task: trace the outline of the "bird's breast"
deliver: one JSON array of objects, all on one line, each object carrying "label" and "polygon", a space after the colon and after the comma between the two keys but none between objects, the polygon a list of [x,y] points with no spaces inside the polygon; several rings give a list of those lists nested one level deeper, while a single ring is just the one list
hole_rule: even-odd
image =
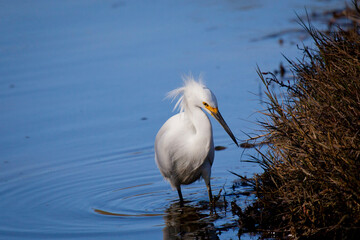
[{"label": "bird's breast", "polygon": [[158,132],[155,143],[156,161],[161,173],[172,182],[173,186],[177,184],[189,184],[200,178],[202,173],[202,169],[204,166],[208,167],[212,164],[214,153],[212,134],[212,130],[210,122],[206,115],[202,111],[195,122],[182,113],[175,115],[166,122]]}]

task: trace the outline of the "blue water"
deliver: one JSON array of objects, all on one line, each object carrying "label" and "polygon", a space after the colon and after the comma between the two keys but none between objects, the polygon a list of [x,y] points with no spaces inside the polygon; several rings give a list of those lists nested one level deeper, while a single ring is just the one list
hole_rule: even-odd
[{"label": "blue water", "polygon": [[[279,38],[266,38],[271,34],[291,29],[301,29],[295,21],[295,11],[304,15],[304,5],[311,11],[336,6],[336,2],[308,1],[293,0],[289,1],[118,1],[114,0],[40,1],[1,1],[0,5],[0,239],[165,239],[190,238],[204,234],[222,239],[236,238],[237,228],[219,233],[216,229],[234,219],[229,209],[218,209],[219,219],[208,213],[206,185],[201,181],[185,187],[183,192],[187,207],[181,210],[177,204],[177,194],[162,178],[154,162],[154,138],[159,128],[172,114],[173,104],[164,98],[167,92],[182,85],[181,78],[183,74],[203,75],[208,86],[217,96],[220,111],[235,135],[241,140],[247,139],[246,133],[256,133],[256,112],[265,108],[260,103],[260,82],[256,72],[257,64],[266,72],[278,68],[280,62],[285,62],[281,53],[292,59],[301,55],[294,43],[299,43],[303,36],[301,33],[283,37],[284,44],[279,44]],[[212,175],[213,194],[230,194],[236,177],[229,170],[248,176],[261,172],[260,166],[246,162],[252,152],[237,148],[218,123],[213,121],[215,145],[226,146],[226,150],[216,152]],[[236,202],[245,207],[253,197],[240,196]]]}]

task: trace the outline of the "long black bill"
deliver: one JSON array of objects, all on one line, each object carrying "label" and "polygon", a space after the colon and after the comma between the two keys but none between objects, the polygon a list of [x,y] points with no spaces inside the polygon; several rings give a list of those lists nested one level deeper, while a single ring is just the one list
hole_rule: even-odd
[{"label": "long black bill", "polygon": [[219,122],[228,134],[237,146],[238,146],[238,144],[235,137],[225,121],[219,111],[215,114],[215,113],[212,114],[215,119]]}]

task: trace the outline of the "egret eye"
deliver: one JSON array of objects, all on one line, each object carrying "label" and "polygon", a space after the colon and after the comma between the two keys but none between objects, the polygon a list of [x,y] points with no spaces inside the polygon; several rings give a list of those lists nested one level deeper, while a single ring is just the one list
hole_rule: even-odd
[{"label": "egret eye", "polygon": [[205,102],[203,102],[203,105],[206,107],[210,106]]}]

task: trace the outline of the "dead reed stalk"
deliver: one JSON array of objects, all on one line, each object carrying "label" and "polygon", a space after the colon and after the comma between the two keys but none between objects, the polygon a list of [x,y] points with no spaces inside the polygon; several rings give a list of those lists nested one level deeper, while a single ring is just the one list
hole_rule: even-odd
[{"label": "dead reed stalk", "polygon": [[[291,83],[284,83],[273,76],[258,72],[266,88],[267,104],[264,121],[260,122],[265,135],[264,142],[270,143],[265,147],[259,147],[258,150],[261,155],[260,161],[264,169],[264,173],[255,177],[254,182],[257,198],[257,203],[245,210],[244,215],[253,215],[258,229],[284,232],[286,237],[299,238],[323,238],[352,239],[357,237],[360,232],[360,56],[359,11],[355,11],[353,28],[347,31],[341,30],[328,34],[322,33],[303,23],[303,27],[309,32],[315,44],[315,49],[304,48],[304,61],[289,61],[295,77]],[[279,86],[280,92],[272,90],[269,86],[274,84]]]}]

